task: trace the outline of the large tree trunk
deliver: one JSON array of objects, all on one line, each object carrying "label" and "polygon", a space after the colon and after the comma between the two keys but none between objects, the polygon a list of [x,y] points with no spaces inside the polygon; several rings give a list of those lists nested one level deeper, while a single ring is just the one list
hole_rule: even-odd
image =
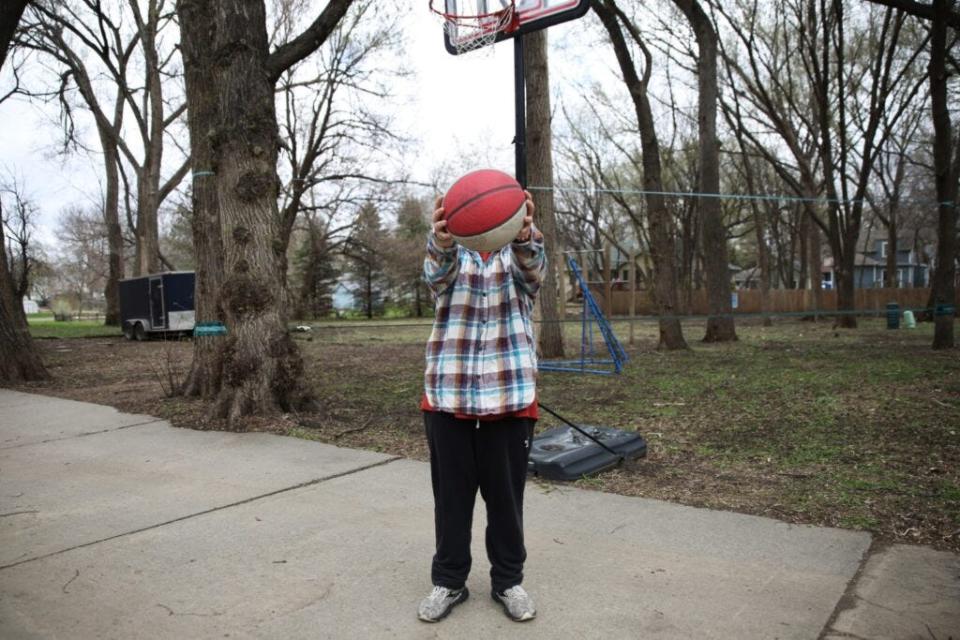
[{"label": "large tree trunk", "polygon": [[[716,128],[718,97],[717,59],[718,55],[717,35],[710,19],[696,0],[674,0],[675,5],[684,13],[696,37],[699,53],[697,61],[698,95],[699,173],[699,191],[703,194],[718,194],[720,190],[719,159],[719,145]],[[732,315],[731,291],[726,230],[722,217],[721,204],[717,197],[700,197],[698,203],[702,216],[702,235],[709,314],[704,342],[721,342],[738,340]]]},{"label": "large tree trunk", "polygon": [[31,337],[21,301],[17,298],[6,252],[4,235],[0,227],[0,382],[15,382],[47,379],[49,376],[37,353]]},{"label": "large tree trunk", "polygon": [[953,132],[949,113],[948,102],[946,59],[946,21],[950,12],[948,0],[933,0],[933,19],[931,25],[931,53],[929,65],[932,110],[934,129],[934,157],[936,189],[938,204],[938,234],[937,261],[932,290],[933,301],[940,309],[934,313],[934,337],[932,345],[934,349],[952,348],[954,344],[954,321],[956,297],[955,291],[958,182],[960,178],[960,145],[956,150],[956,158],[952,158]]},{"label": "large tree trunk", "polygon": [[[213,155],[213,134],[216,129],[218,102],[212,89],[215,69],[212,53],[206,45],[215,37],[214,9],[207,0],[179,0],[177,7],[181,29],[181,49],[184,60],[189,129],[191,141],[192,195],[192,220],[195,263],[195,318],[197,323],[223,322],[225,318],[218,297],[223,281],[223,253],[219,205]],[[225,341],[221,336],[195,337],[192,366],[185,383],[184,393],[212,401],[220,391],[222,369],[219,352]]]},{"label": "large tree trunk", "polygon": [[[207,304],[205,313],[212,316],[218,303],[230,334],[215,351],[212,364],[219,381],[212,415],[226,418],[230,428],[239,428],[241,416],[302,408],[309,399],[302,382],[303,360],[288,332],[282,304],[285,296],[283,265],[285,251],[277,200],[279,184],[276,167],[279,140],[273,88],[281,74],[322,45],[350,7],[353,0],[331,0],[308,29],[269,54],[264,0],[179,0],[180,17],[191,13],[204,18],[191,40],[193,55],[185,55],[185,70],[189,77],[195,64],[212,65],[209,72],[196,71],[195,82],[188,84],[188,112],[213,100],[213,126],[207,128],[206,114],[189,125],[194,149],[206,143],[212,144],[211,168],[195,166],[195,178],[213,180],[219,207],[220,251],[211,250],[211,255],[223,255],[222,282],[212,281],[206,291],[197,290],[198,305]],[[202,296],[218,296],[216,301],[198,299]],[[214,176],[197,174],[213,170]]]},{"label": "large tree trunk", "polygon": [[[854,254],[851,250],[850,254],[840,253],[841,258],[834,258],[837,293],[837,308],[838,314],[836,318],[835,325],[842,328],[857,328],[857,322],[855,302]],[[835,257],[838,252],[834,252]]]},{"label": "large tree trunk", "polygon": [[234,429],[242,416],[300,409],[306,397],[302,379],[303,365],[301,354],[289,335],[282,303],[285,294],[282,263],[285,247],[280,246],[280,224],[277,200],[279,185],[276,169],[279,144],[273,83],[266,65],[268,48],[265,9],[263,0],[214,0],[213,50],[219,55],[211,88],[219,106],[214,148],[215,178],[221,213],[221,233],[224,250],[224,279],[219,297],[230,333],[219,353],[222,377],[213,415],[225,418]]},{"label": "large tree trunk", "polygon": [[[674,226],[664,199],[659,146],[654,120],[647,93],[652,58],[635,29],[612,0],[594,0],[592,7],[602,21],[614,47],[620,68],[634,104],[641,138],[643,177],[648,213],[648,225],[650,232],[650,249],[654,274],[654,294],[659,316],[659,348],[670,350],[687,348],[678,316],[678,300],[676,258],[672,230]],[[622,21],[643,53],[646,61],[643,79],[638,76],[617,19]]]},{"label": "large tree trunk", "polygon": [[532,185],[545,188],[535,193],[537,224],[543,234],[549,257],[545,279],[539,293],[539,304],[543,321],[539,333],[539,343],[541,355],[547,358],[563,357],[564,353],[562,320],[559,316],[558,291],[558,270],[562,273],[562,248],[559,244],[554,202],[550,92],[546,29],[524,36],[524,62],[526,78],[526,111],[527,115],[526,146],[528,161],[528,178]]}]

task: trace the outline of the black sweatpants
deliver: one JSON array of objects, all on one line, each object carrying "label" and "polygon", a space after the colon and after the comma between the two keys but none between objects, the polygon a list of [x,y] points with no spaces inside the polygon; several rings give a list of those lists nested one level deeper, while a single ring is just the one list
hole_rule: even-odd
[{"label": "black sweatpants", "polygon": [[459,420],[449,413],[424,411],[425,428],[430,451],[432,485],[435,502],[436,553],[433,558],[431,576],[434,585],[456,589],[464,586],[471,567],[471,530],[476,494],[479,489],[487,508],[486,548],[491,567],[492,588],[499,592],[521,583],[526,555],[523,534],[523,498],[530,441],[533,436],[535,421],[527,418],[509,418],[493,421]]}]

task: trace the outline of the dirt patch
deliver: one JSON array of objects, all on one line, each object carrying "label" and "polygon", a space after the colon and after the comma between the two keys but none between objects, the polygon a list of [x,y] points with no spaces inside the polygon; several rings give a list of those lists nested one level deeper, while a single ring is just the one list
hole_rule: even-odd
[{"label": "dirt patch", "polygon": [[[542,375],[539,396],[554,409],[578,423],[614,426],[643,432],[650,446],[647,459],[574,484],[579,487],[767,516],[790,522],[869,530],[884,541],[919,543],[960,552],[960,361],[956,352],[931,352],[929,326],[914,332],[884,330],[879,322],[867,322],[858,331],[833,331],[828,323],[787,323],[772,327],[739,326],[739,343],[705,345],[696,341],[703,329],[686,327],[692,351],[668,354],[655,351],[655,326],[641,326],[626,369],[621,376],[583,376],[561,372]],[[418,404],[422,393],[423,345],[427,328],[398,328],[398,340],[383,325],[314,332],[310,339],[296,339],[305,356],[304,382],[318,397],[317,411],[246,419],[244,427],[426,460],[428,456]],[[157,415],[185,428],[220,428],[222,423],[208,418],[205,403],[181,397],[165,398],[159,375],[173,367],[184,377],[192,354],[191,342],[127,342],[120,339],[43,340],[40,345],[53,382],[21,386],[22,390],[115,406],[124,411]],[[569,346],[578,345],[577,327],[569,327]],[[538,429],[553,427],[557,422],[545,416]]]}]

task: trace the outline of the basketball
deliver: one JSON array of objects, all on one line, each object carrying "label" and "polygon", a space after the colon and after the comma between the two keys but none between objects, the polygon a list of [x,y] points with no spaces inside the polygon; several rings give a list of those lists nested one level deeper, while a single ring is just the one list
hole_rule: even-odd
[{"label": "basketball", "polygon": [[508,174],[496,170],[486,169],[469,173],[458,180],[450,187],[443,199],[444,216],[447,222],[447,230],[460,245],[475,251],[495,251],[512,241],[522,229],[526,208],[526,196],[520,184]]}]

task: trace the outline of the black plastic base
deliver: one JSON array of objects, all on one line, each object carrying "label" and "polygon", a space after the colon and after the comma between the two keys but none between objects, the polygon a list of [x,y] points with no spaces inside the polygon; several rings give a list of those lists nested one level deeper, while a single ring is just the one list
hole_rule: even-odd
[{"label": "black plastic base", "polygon": [[568,425],[548,430],[534,437],[529,455],[528,474],[535,475],[548,479],[570,481],[616,467],[622,455],[626,460],[646,456],[647,443],[640,434],[611,427],[585,426],[580,427],[618,454],[614,455]]}]

